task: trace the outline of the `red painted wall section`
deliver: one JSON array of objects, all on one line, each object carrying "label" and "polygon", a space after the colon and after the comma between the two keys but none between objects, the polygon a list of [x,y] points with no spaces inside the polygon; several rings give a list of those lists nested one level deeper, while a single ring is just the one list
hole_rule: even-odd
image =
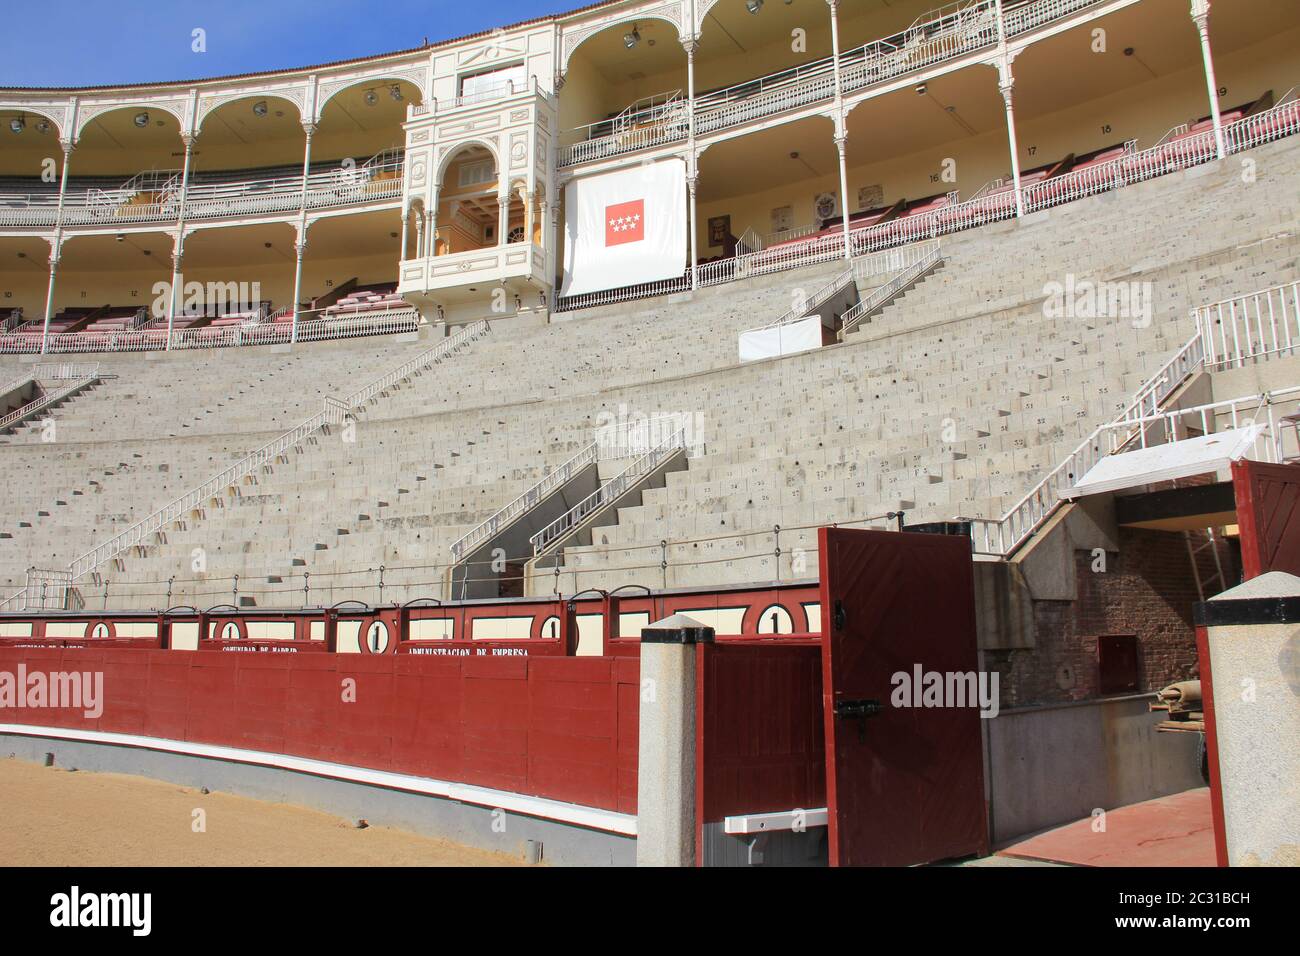
[{"label": "red painted wall section", "polygon": [[1283,571],[1300,576],[1300,465],[1277,465],[1246,460],[1232,463],[1232,471],[1238,518],[1244,577],[1248,580],[1269,571]]},{"label": "red painted wall section", "polygon": [[[0,715],[5,722],[127,733],[291,755],[492,788],[627,813],[635,814],[639,663],[634,659],[536,657],[430,657],[401,655],[265,654],[93,648],[51,649],[0,647],[0,668],[15,673],[20,662],[31,671],[103,671],[105,699],[102,716],[89,720],[81,710],[6,708]],[[355,682],[355,701],[344,700],[349,680]]]},{"label": "red painted wall section", "polygon": [[697,678],[697,826],[720,821],[728,815],[825,807],[825,755],[822,707],[821,653],[819,644],[783,646],[773,643],[700,645]]}]

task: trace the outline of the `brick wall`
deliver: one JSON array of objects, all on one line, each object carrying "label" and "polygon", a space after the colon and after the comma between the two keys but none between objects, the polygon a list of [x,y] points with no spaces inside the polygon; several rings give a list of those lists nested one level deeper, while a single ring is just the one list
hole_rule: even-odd
[{"label": "brick wall", "polygon": [[[1120,552],[1106,553],[1105,572],[1093,570],[1093,553],[1079,550],[1075,555],[1078,596],[1077,601],[1037,601],[1034,608],[1036,647],[1032,650],[1004,652],[987,661],[1000,672],[1002,707],[1011,707],[1100,697],[1096,638],[1106,634],[1136,634],[1138,645],[1139,691],[1153,691],[1171,682],[1198,676],[1192,608],[1199,599],[1185,538],[1179,533],[1120,528]],[[1211,552],[1201,553],[1199,562],[1208,597],[1220,590]],[[1238,560],[1230,547],[1221,544],[1219,551],[1228,587],[1238,581]]]}]

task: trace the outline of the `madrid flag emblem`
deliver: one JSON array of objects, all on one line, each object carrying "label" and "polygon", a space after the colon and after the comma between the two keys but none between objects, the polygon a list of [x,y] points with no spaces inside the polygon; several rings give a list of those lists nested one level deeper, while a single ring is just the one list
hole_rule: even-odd
[{"label": "madrid flag emblem", "polygon": [[643,198],[634,201],[616,204],[606,207],[606,226],[605,245],[609,246],[643,240],[645,235],[644,210],[645,204]]},{"label": "madrid flag emblem", "polygon": [[676,158],[639,165],[630,169],[576,179],[567,185],[565,196],[566,243],[563,295],[574,295],[680,277],[685,271],[688,244],[685,163]]}]

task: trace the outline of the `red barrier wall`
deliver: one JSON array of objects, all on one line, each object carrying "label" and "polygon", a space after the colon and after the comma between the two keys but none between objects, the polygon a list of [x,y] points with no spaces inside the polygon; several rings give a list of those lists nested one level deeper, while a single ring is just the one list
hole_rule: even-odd
[{"label": "red barrier wall", "polygon": [[[116,732],[265,751],[499,789],[626,813],[635,813],[638,715],[638,663],[635,659],[586,658],[230,653],[87,647],[63,649],[0,647],[0,668],[15,673],[20,662],[29,671],[103,671],[105,700],[101,717],[88,720],[81,710],[3,709],[0,721]],[[344,678],[355,679],[355,702],[344,701]]]},{"label": "red barrier wall", "polygon": [[720,821],[728,815],[825,807],[825,764],[820,641],[801,643],[731,643],[698,645],[697,690],[697,827]]}]

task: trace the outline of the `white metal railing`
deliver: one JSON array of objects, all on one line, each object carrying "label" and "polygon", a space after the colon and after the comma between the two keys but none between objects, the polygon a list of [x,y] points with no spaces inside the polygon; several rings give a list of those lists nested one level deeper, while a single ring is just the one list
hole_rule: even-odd
[{"label": "white metal railing", "polygon": [[763,331],[792,323],[812,315],[817,309],[843,291],[854,279],[854,269],[848,267],[802,302],[798,302],[777,319],[762,326],[741,332]]},{"label": "white metal railing", "polygon": [[556,296],[555,301],[555,311],[569,311],[596,307],[626,301],[682,292],[691,290],[691,279],[689,271],[679,277],[615,289],[604,290],[572,296]]},{"label": "white metal railing", "polygon": [[1300,280],[1201,307],[1195,310],[1198,331],[1205,344],[1206,366],[1218,368],[1243,365],[1250,361],[1281,353],[1293,352],[1300,344]]},{"label": "white metal railing", "polygon": [[1006,36],[1011,37],[1019,36],[1045,25],[1106,1],[1107,0],[1030,0],[1013,6],[1009,4],[1004,5],[1004,17]]},{"label": "white metal railing", "polygon": [[650,475],[678,452],[686,449],[686,435],[684,429],[675,433],[662,443],[634,459],[621,473],[602,484],[597,490],[532,536],[530,540],[535,558],[544,553],[581,527],[592,517],[628,492],[637,483]]},{"label": "white metal railing", "polygon": [[489,539],[520,516],[529,511],[548,495],[568,482],[582,469],[597,462],[599,458],[598,442],[593,441],[568,460],[552,470],[530,488],[452,544],[451,549],[454,561],[459,562],[475,547]]},{"label": "white metal railing", "polygon": [[323,410],[208,479],[196,487],[165,504],[134,525],[74,559],[68,567],[74,581],[126,550],[144,544],[147,537],[162,531],[168,523],[202,507],[205,502],[221,494],[234,483],[274,461],[276,457],[295,447],[327,425],[341,423],[348,411],[358,408],[394,384],[427,365],[437,363],[470,344],[488,331],[487,322],[479,321],[466,327],[344,399],[326,399]]},{"label": "white metal railing", "polygon": [[[1296,351],[1300,336],[1287,337],[1287,328],[1296,321],[1300,281],[1229,299],[1192,310],[1197,329],[1191,339],[1135,392],[1131,400],[1112,421],[1099,427],[1062,462],[1051,470],[1000,519],[971,519],[976,552],[1010,556],[1058,507],[1061,494],[1098,461],[1134,440],[1147,442],[1145,423],[1185,411],[1162,412],[1163,403],[1196,372],[1204,368],[1227,368]],[[1300,389],[1280,389],[1285,395]],[[1273,433],[1280,449],[1280,437],[1275,429]]]},{"label": "white metal railing", "polygon": [[73,380],[69,384],[40,396],[32,401],[0,418],[0,433],[4,432],[48,407],[58,403],[97,381],[99,376],[97,371],[93,374],[87,375]]},{"label": "white metal railing", "polygon": [[[878,82],[962,56],[998,42],[995,0],[955,4],[925,15],[901,34],[841,53],[841,81],[845,92],[854,92]],[[835,92],[833,56],[746,81],[695,97],[694,106],[696,134],[704,135],[738,126],[772,115],[830,99]],[[681,110],[666,110],[662,117],[651,111],[632,112],[637,123],[598,134],[615,123],[609,119],[576,129],[586,138],[561,148],[558,165],[568,166],[686,139],[690,125],[689,102]],[[1052,11],[1045,16],[1041,11],[1028,21],[1022,14],[1017,24],[1026,23],[1020,33],[1100,0],[1049,0]]]},{"label": "white metal railing", "polygon": [[930,246],[917,258],[886,283],[875,289],[865,298],[861,300],[842,316],[838,337],[842,341],[860,325],[862,321],[895,299],[898,295],[937,267],[944,260],[938,242]]},{"label": "white metal railing", "polygon": [[66,571],[50,569],[41,569],[33,567],[28,569],[26,575],[26,586],[15,596],[17,600],[14,607],[9,606],[10,602],[0,603],[0,610],[67,610],[68,591],[71,586],[71,575]]},{"label": "white metal railing", "polygon": [[1068,456],[1039,481],[999,519],[971,519],[976,552],[1004,556],[1010,555],[1054,513],[1059,504],[1061,491],[1069,487],[1104,454],[1097,443],[1097,437],[1113,424],[1128,428],[1128,440],[1136,436],[1140,430],[1135,423],[1158,411],[1165,400],[1202,366],[1203,351],[1199,332],[1136,391],[1128,404],[1110,423],[1097,429]]},{"label": "white metal railing", "polygon": [[[1119,188],[1217,159],[1213,129],[1138,151],[1128,144],[1122,156],[1022,187],[1025,212],[1032,212]],[[990,183],[969,200],[948,202],[922,213],[906,215],[870,226],[851,227],[849,236],[853,258],[937,238],[944,235],[1016,217],[1015,188],[1009,183]],[[843,230],[833,229],[800,241],[786,242],[757,251],[698,265],[697,286],[706,287],[834,260],[844,256]],[[1225,148],[1232,154],[1300,132],[1300,104],[1292,91],[1271,109],[1224,125]],[[566,311],[688,290],[690,286],[689,270],[684,278],[557,299],[555,311]]]},{"label": "white metal railing", "polygon": [[[236,324],[173,329],[170,338],[165,327],[143,328],[110,332],[51,333],[46,339],[46,352],[55,354],[70,353],[133,352],[285,344],[293,341],[292,322],[274,318],[291,315],[291,309],[283,309],[264,319]],[[411,332],[419,329],[420,315],[413,306],[405,306],[366,313],[299,319],[296,339],[300,342]],[[0,334],[0,353],[39,353],[43,335],[36,331]]]},{"label": "white metal railing", "polygon": [[[96,188],[66,194],[62,219],[65,225],[93,225],[176,220],[180,212],[179,178],[173,171],[140,173],[122,186],[110,189]],[[295,211],[303,204],[303,176],[299,174],[276,177],[189,183],[186,190],[185,214],[187,219],[205,219]],[[334,169],[312,172],[307,176],[306,207],[314,209],[399,199],[402,192],[403,149],[388,149],[359,164],[346,162]],[[0,194],[0,226],[28,226],[53,225],[58,215],[58,193]]]}]

